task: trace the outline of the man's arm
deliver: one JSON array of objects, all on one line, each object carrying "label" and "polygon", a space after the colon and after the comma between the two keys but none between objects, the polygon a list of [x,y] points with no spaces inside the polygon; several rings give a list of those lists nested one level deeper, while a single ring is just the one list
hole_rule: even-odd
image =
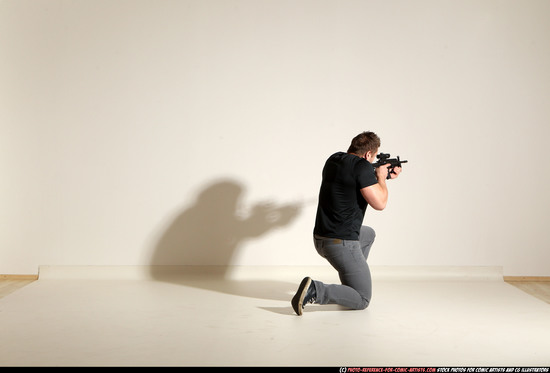
[{"label": "man's arm", "polygon": [[361,193],[369,205],[376,210],[382,211],[386,207],[388,196],[388,192],[385,180],[384,179],[380,180],[380,178],[378,183],[361,189]]},{"label": "man's arm", "polygon": [[[361,189],[361,193],[369,205],[376,210],[382,211],[386,206],[388,198],[388,190],[386,184],[386,178],[388,174],[388,170],[389,164],[376,168],[376,175],[379,183]],[[397,177],[401,170],[400,166],[395,168],[396,172],[397,171],[395,175],[392,174],[392,178]]]}]

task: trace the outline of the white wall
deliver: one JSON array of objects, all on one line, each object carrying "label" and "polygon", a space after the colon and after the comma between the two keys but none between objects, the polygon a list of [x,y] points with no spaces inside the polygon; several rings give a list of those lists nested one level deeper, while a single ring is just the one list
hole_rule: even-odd
[{"label": "white wall", "polygon": [[550,2],[530,0],[459,1],[225,0],[3,0],[0,5],[0,273],[36,273],[39,265],[240,264],[253,265],[292,265],[325,264],[314,251],[311,238],[321,169],[328,155],[347,148],[352,137],[364,130],[375,130],[382,139],[382,150],[409,159],[401,178],[390,183],[390,204],[384,212],[368,211],[365,221],[379,233],[369,261],[374,265],[502,265],[506,275],[550,275],[548,138],[550,134]]}]

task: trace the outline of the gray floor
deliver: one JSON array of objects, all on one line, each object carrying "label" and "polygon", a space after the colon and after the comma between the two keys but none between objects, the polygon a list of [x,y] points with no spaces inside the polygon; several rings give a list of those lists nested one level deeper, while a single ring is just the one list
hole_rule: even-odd
[{"label": "gray floor", "polygon": [[477,269],[441,270],[420,276],[397,270],[373,270],[374,296],[370,307],[364,311],[349,311],[336,306],[307,306],[302,317],[295,316],[288,302],[304,274],[311,274],[326,282],[336,280],[332,271],[325,268],[257,268],[230,275],[226,272],[188,271],[186,275],[138,276],[130,270],[119,270],[115,277],[111,269],[101,270],[85,268],[51,268],[41,271],[40,279],[0,300],[0,366],[161,366],[165,365],[190,366],[550,366],[550,305],[502,281],[501,277]]}]

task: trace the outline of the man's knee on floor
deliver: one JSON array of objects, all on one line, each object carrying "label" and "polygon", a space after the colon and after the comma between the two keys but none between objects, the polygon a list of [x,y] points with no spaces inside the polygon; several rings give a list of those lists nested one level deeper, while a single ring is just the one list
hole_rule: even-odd
[{"label": "man's knee on floor", "polygon": [[369,305],[370,304],[370,300],[365,298],[363,298],[361,303],[360,303],[356,309],[357,310],[362,310],[366,309]]}]

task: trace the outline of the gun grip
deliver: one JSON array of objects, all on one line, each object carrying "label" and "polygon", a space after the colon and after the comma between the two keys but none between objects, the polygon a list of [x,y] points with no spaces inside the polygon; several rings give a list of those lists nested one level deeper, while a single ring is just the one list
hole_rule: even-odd
[{"label": "gun grip", "polygon": [[390,166],[389,168],[388,166],[388,173],[386,179],[391,179],[391,174],[394,173],[395,173],[394,170],[394,166]]}]

